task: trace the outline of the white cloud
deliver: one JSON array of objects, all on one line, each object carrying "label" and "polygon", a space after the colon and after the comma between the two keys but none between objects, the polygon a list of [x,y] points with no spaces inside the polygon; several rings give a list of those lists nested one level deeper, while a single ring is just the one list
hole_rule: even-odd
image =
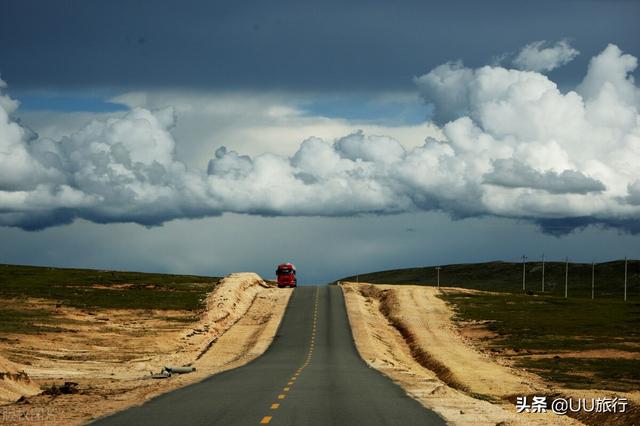
[{"label": "white cloud", "polygon": [[[366,214],[389,214],[421,210],[442,210],[455,217],[489,215],[526,219],[541,223],[559,218],[625,226],[640,221],[638,178],[640,174],[640,123],[638,90],[630,74],[636,67],[635,59],[611,45],[592,60],[583,83],[574,91],[561,93],[554,82],[540,73],[494,66],[469,69],[460,62],[445,64],[415,79],[424,101],[433,103],[442,127],[429,124],[398,129],[368,125],[362,131],[346,120],[308,116],[289,102],[256,97],[244,101],[227,94],[216,101],[206,96],[177,97],[174,107],[152,110],[134,104],[159,107],[168,104],[170,96],[150,101],[151,95],[130,95],[126,100],[133,108],[126,114],[94,121],[61,139],[37,138],[11,118],[18,105],[5,95],[0,95],[0,224],[35,229],[65,223],[78,217],[98,222],[134,222],[154,226],[170,219],[210,216],[230,212],[266,215],[305,215],[338,216]],[[177,159],[175,116],[196,121],[214,118],[226,130],[205,144],[209,153],[218,148],[205,171]],[[264,144],[246,156],[241,136]],[[414,140],[421,131],[422,141]]]},{"label": "white cloud", "polygon": [[601,192],[606,189],[602,182],[586,176],[580,172],[572,170],[564,170],[561,174],[550,170],[542,173],[525,164],[511,158],[509,159],[498,159],[493,161],[493,171],[484,175],[484,182],[495,185],[511,188],[527,188],[544,190],[550,193],[563,194],[587,194],[593,192]]},{"label": "white cloud", "polygon": [[[355,132],[360,129],[369,134],[387,135],[399,140],[406,147],[420,146],[428,135],[434,137],[441,135],[437,126],[427,122],[416,124],[388,125],[309,114],[304,107],[316,100],[316,95],[294,93],[200,93],[177,91],[155,91],[150,93],[129,93],[116,97],[112,101],[135,107],[153,110],[171,106],[176,112],[178,119],[172,133],[177,141],[176,148],[176,157],[191,166],[204,168],[216,148],[222,145],[251,156],[267,153],[288,156],[295,152],[302,141],[310,137],[333,140]],[[380,103],[414,103],[417,95],[390,94],[382,95],[376,101]]]},{"label": "white cloud", "polygon": [[575,58],[580,53],[570,45],[567,40],[561,40],[554,45],[547,47],[546,41],[539,41],[526,45],[518,54],[512,62],[518,69],[540,72],[547,72],[566,64]]},{"label": "white cloud", "polygon": [[[582,83],[578,86],[577,90],[585,99],[594,99],[598,97],[607,97],[612,98],[604,105],[609,106],[613,104],[636,106],[640,103],[640,91],[637,87],[631,74],[637,67],[638,63],[637,58],[629,54],[625,54],[615,45],[609,44],[602,53],[591,59],[587,74]],[[611,117],[615,116],[621,112],[625,112],[624,117],[634,119],[628,112],[621,108],[610,112]],[[594,104],[592,110],[596,114],[607,115],[602,111],[595,112],[595,108],[601,104]],[[593,116],[590,118],[597,119],[597,117]]]}]

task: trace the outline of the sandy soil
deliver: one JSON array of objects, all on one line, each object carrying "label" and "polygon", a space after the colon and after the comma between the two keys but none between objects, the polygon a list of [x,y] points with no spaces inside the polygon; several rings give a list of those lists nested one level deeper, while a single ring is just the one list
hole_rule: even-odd
[{"label": "sandy soil", "polygon": [[526,425],[533,424],[580,424],[576,420],[547,413],[517,413],[513,404],[505,399],[513,396],[549,393],[550,387],[536,376],[501,365],[466,344],[451,321],[452,313],[443,301],[436,297],[436,289],[417,286],[392,286],[346,283],[342,283],[349,318],[357,348],[364,360],[400,385],[410,395],[427,407],[437,412],[451,424],[495,425],[500,424]]},{"label": "sandy soil", "polygon": [[[14,371],[24,371],[33,382],[44,387],[69,381],[78,383],[78,393],[54,396],[46,395],[30,396],[23,401],[0,407],[0,424],[14,424],[20,421],[28,421],[32,423],[69,425],[85,423],[90,420],[143,402],[151,397],[203,379],[210,375],[243,365],[263,353],[269,345],[276,333],[292,291],[274,288],[252,272],[228,275],[205,300],[207,309],[193,321],[193,313],[178,311],[101,310],[96,312],[52,306],[69,329],[64,332],[6,336],[0,343],[0,354],[11,360]],[[164,379],[150,379],[150,372],[158,373],[164,366],[186,366],[195,366],[196,372]],[[2,398],[15,400],[15,396],[0,389]],[[51,302],[33,300],[29,303],[47,304]]]},{"label": "sandy soil", "polygon": [[29,377],[25,372],[21,370],[19,366],[0,356],[0,403],[6,403],[15,401],[24,396],[31,396],[40,393],[40,387],[33,381]]}]

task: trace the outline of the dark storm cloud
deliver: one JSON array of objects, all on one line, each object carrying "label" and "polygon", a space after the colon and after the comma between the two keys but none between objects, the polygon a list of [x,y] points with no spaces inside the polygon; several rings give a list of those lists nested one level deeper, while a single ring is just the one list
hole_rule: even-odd
[{"label": "dark storm cloud", "polygon": [[578,217],[574,218],[565,218],[541,219],[535,221],[543,233],[559,237],[565,236],[587,228],[591,226],[602,229],[613,229],[634,235],[640,235],[640,221],[631,219],[629,220],[598,220],[591,217]]},{"label": "dark storm cloud", "polygon": [[[0,240],[12,243],[0,245],[0,258],[3,263],[8,263],[198,274],[219,276],[236,271],[254,271],[270,279],[277,264],[288,259],[298,266],[300,282],[304,284],[329,282],[342,277],[371,271],[419,266],[497,260],[518,261],[523,253],[535,260],[544,252],[546,259],[564,259],[566,255],[573,261],[601,261],[638,255],[638,236],[593,227],[558,238],[538,232],[534,226],[517,221],[493,218],[476,218],[453,222],[441,213],[417,213],[392,216],[369,216],[354,218],[267,218],[233,214],[197,220],[175,220],[162,227],[148,229],[132,224],[112,224],[108,226],[79,221],[68,226],[51,228],[38,232],[27,232],[14,228],[0,227]],[[404,232],[405,227],[411,227],[414,232]]]},{"label": "dark storm cloud", "polygon": [[[628,51],[637,51],[640,34],[637,24],[640,8],[638,2],[518,2],[504,1],[482,2],[338,2],[266,1],[252,2],[170,1],[151,2],[131,1],[35,1],[4,0],[0,17],[0,68],[4,80],[10,81],[14,88],[53,87],[60,89],[74,87],[156,87],[263,88],[379,90],[411,87],[411,77],[451,59],[452,52],[471,66],[485,63],[494,56],[516,49],[532,40],[555,40],[569,37],[584,55],[558,74],[557,81],[576,80],[572,69],[583,69],[587,59],[609,41]],[[594,19],[608,24],[594,27]]]}]

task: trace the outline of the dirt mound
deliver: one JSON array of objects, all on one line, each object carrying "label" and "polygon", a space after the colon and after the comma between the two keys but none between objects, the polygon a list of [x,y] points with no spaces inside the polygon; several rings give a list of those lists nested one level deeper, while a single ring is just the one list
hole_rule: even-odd
[{"label": "dirt mound", "polygon": [[438,412],[450,425],[491,425],[502,424],[517,425],[580,424],[573,419],[547,414],[516,414],[513,404],[502,399],[503,395],[528,394],[538,387],[532,387],[533,379],[491,362],[465,345],[461,339],[454,331],[451,322],[452,313],[441,299],[435,297],[433,289],[425,287],[372,285],[361,283],[342,282],[341,286],[345,299],[348,316],[356,346],[362,358],[371,366],[389,377],[397,383],[411,396],[428,408]]},{"label": "dirt mound", "polygon": [[[203,301],[205,307],[202,311],[149,309],[83,309],[57,305],[54,301],[31,298],[11,301],[11,309],[22,312],[35,307],[56,316],[58,330],[54,332],[10,334],[0,341],[0,353],[13,360],[21,360],[19,365],[0,357],[0,372],[8,372],[0,383],[0,404],[14,402],[24,395],[31,395],[27,401],[3,407],[0,411],[0,425],[16,424],[14,419],[37,418],[46,422],[38,424],[73,426],[86,423],[100,416],[138,404],[160,394],[204,379],[209,375],[241,366],[261,355],[273,340],[293,290],[277,288],[268,284],[255,273],[237,273],[222,279]],[[191,366],[196,370],[188,374],[174,375],[162,380],[151,380],[152,374],[167,366]],[[40,393],[39,384],[45,392]]]},{"label": "dirt mound", "polygon": [[0,357],[0,404],[2,404],[14,402],[23,396],[31,396],[40,393],[40,388],[36,383],[32,382],[28,375],[23,371],[19,371],[16,365],[5,358]]}]

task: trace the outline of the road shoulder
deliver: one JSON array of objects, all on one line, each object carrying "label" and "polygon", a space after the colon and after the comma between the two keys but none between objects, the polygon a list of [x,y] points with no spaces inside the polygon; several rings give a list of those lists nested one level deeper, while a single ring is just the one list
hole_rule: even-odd
[{"label": "road shoulder", "polygon": [[[165,333],[155,330],[149,330],[154,339],[163,341],[161,352],[148,354],[145,358],[122,364],[104,364],[97,371],[102,370],[103,374],[97,378],[95,361],[91,363],[91,371],[76,371],[77,376],[70,379],[79,384],[77,393],[69,394],[31,396],[25,401],[3,406],[0,424],[12,424],[16,416],[36,417],[49,425],[72,425],[79,424],[135,406],[161,394],[201,381],[212,375],[244,365],[264,353],[271,343],[283,318],[292,290],[278,289],[266,284],[257,274],[231,274],[207,297],[205,310],[196,323],[190,323],[181,329]],[[196,368],[195,372],[162,379],[150,379],[149,370],[159,371],[165,365],[176,366],[188,365]],[[60,363],[58,374],[52,368],[42,369],[42,374],[48,375],[38,380],[39,370],[31,366],[30,376],[43,383],[58,378],[50,374],[63,375],[64,363]],[[149,339],[149,333],[139,343]],[[113,372],[104,376],[104,370]],[[117,346],[110,350],[118,350]]]},{"label": "road shoulder", "polygon": [[[580,424],[572,419],[548,414],[516,414],[513,404],[503,402],[499,397],[507,394],[521,392],[527,393],[544,385],[526,378],[486,359],[462,342],[458,335],[452,332],[451,314],[442,300],[437,301],[430,299],[435,296],[425,291],[426,287],[410,286],[390,286],[348,283],[342,283],[349,320],[358,352],[368,365],[389,377],[423,405],[441,415],[449,424],[471,424],[494,425],[501,422],[512,424]],[[504,379],[505,389],[495,392],[494,383],[502,383]]]}]

